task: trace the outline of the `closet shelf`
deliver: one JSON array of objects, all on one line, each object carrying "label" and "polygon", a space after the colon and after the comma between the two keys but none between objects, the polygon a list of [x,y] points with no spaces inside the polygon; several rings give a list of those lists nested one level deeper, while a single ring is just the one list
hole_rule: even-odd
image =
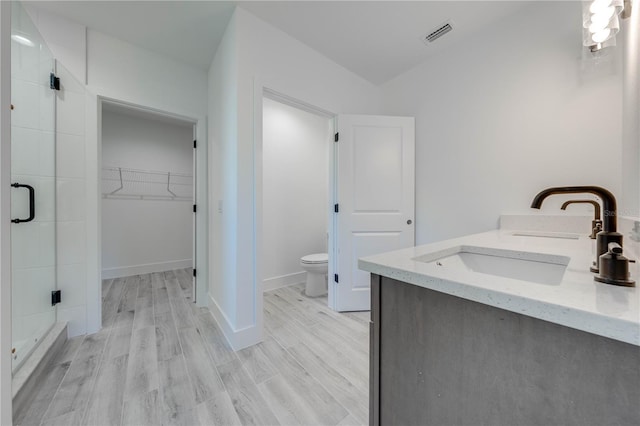
[{"label": "closet shelf", "polygon": [[155,171],[118,167],[102,167],[102,198],[115,199],[163,200],[176,201],[193,201],[193,175],[164,171]]}]

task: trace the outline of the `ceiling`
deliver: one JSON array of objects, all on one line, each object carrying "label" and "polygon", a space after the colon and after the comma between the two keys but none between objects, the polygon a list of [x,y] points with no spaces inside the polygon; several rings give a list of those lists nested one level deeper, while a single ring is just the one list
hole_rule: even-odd
[{"label": "ceiling", "polygon": [[[32,2],[37,6],[86,25],[91,28],[205,70],[209,67],[236,5],[240,6],[304,43],[346,68],[375,84],[381,84],[422,62],[431,55],[473,35],[478,29],[496,23],[528,5],[525,1],[477,1],[220,1],[54,1]],[[449,19],[453,22],[454,30],[428,46],[422,42],[422,37]]]},{"label": "ceiling", "polygon": [[102,32],[147,49],[170,57],[184,63],[206,70],[211,63],[235,7],[235,3],[226,1],[98,1],[87,0],[81,1],[57,1],[38,1],[29,3],[53,13],[81,23],[92,29]]},{"label": "ceiling", "polygon": [[[272,2],[241,2],[241,6],[345,67],[375,84],[381,84],[419,64],[432,54],[470,36],[480,28],[492,24],[526,6],[527,2],[517,1],[297,1]],[[421,39],[450,19],[454,30],[431,44],[425,45]]]}]

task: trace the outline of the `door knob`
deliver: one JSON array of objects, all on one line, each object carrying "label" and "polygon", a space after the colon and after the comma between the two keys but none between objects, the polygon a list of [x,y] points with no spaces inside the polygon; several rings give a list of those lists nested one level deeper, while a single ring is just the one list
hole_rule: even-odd
[{"label": "door knob", "polygon": [[407,225],[411,225],[412,224],[412,220],[407,220]]}]

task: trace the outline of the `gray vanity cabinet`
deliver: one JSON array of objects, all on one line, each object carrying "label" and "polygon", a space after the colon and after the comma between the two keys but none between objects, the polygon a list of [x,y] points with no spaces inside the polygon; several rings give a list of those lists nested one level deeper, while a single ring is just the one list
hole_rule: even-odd
[{"label": "gray vanity cabinet", "polygon": [[370,358],[370,425],[640,425],[640,348],[636,346],[391,279],[371,274],[372,296]]}]

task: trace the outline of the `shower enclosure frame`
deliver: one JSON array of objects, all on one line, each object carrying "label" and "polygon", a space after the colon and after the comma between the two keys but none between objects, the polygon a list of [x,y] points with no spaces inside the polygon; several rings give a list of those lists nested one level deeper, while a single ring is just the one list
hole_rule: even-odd
[{"label": "shower enclosure frame", "polygon": [[11,193],[11,138],[11,112],[10,108],[11,102],[11,2],[0,1],[0,349],[0,404],[0,424],[12,424],[12,359],[10,350],[12,342],[11,277],[11,243],[10,239],[11,225],[10,197]]},{"label": "shower enclosure frame", "polygon": [[14,377],[23,365],[37,349],[57,321],[57,301],[52,300],[54,293],[59,296],[57,280],[57,188],[56,152],[57,126],[56,122],[59,82],[56,86],[57,61],[26,9],[17,0],[12,2],[11,25],[11,86],[17,91],[11,95],[11,213],[11,225],[12,345],[12,369]]}]

